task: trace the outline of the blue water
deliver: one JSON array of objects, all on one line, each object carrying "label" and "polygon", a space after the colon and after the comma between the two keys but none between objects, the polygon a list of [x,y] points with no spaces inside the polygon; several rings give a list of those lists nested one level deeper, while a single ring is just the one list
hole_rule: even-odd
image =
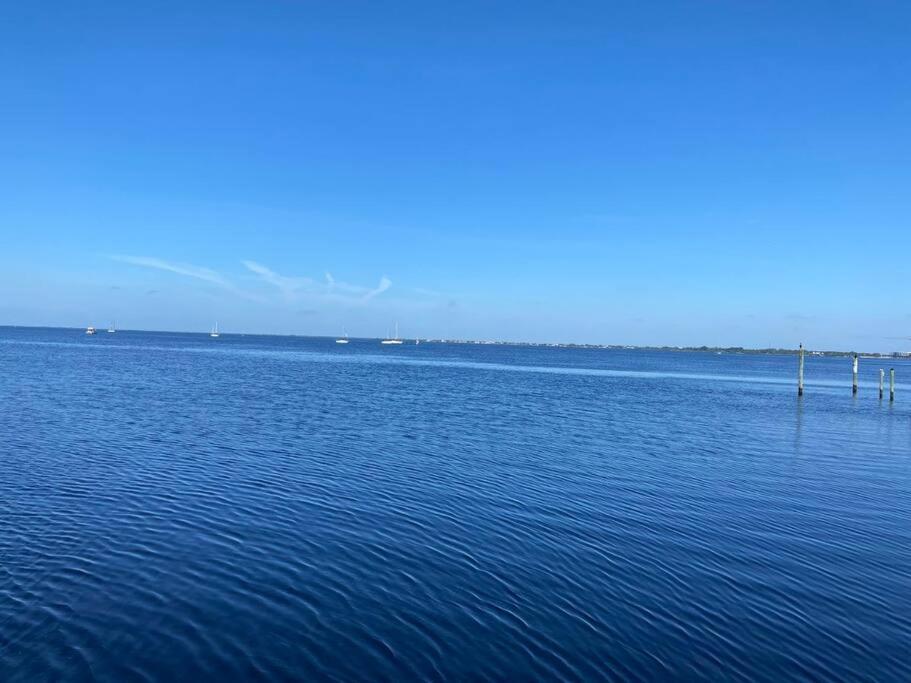
[{"label": "blue water", "polygon": [[[346,680],[574,680],[911,681],[911,362],[863,360],[860,395],[851,397],[849,359],[808,357],[806,395],[796,399],[794,357],[429,344],[386,347],[359,339],[344,347],[325,339],[120,332],[88,337],[78,330],[0,329],[0,681]],[[894,366],[900,383],[895,404],[877,399],[878,370]]]}]

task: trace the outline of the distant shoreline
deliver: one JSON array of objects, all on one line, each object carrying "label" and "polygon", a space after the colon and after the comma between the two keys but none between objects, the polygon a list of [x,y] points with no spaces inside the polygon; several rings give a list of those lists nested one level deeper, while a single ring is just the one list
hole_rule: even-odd
[{"label": "distant shoreline", "polygon": [[[623,350],[665,352],[683,352],[752,355],[796,355],[800,349],[698,346],[670,346],[574,343],[489,340],[454,339],[434,338],[419,338],[424,343],[439,343],[465,345],[478,345],[605,350]],[[857,353],[861,358],[890,359],[911,359],[911,352],[875,352],[832,350],[817,350],[806,348],[806,354],[811,357],[849,357]],[[237,336],[284,337],[307,339],[335,339],[331,336],[290,334],[236,332],[226,332],[221,335],[226,337]],[[118,333],[132,333],[209,335],[208,331],[141,330],[117,329]],[[52,330],[83,331],[82,327],[56,327],[21,325],[0,325],[0,329]],[[380,337],[351,337],[351,341],[380,341]]]},{"label": "distant shoreline", "polygon": [[[495,345],[525,347],[540,347],[644,351],[667,352],[689,352],[723,354],[760,355],[796,355],[800,349],[769,348],[757,349],[741,347],[675,346],[612,345],[573,343],[524,342],[498,341],[485,341],[442,339],[437,340],[429,339],[428,342],[479,345]],[[911,358],[911,352],[893,352],[887,353],[832,350],[817,350],[805,349],[807,356],[849,357],[857,353],[860,358]]]}]

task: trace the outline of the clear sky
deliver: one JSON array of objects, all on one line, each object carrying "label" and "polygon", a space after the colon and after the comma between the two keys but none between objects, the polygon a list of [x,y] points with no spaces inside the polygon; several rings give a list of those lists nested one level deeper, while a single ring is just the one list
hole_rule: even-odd
[{"label": "clear sky", "polygon": [[284,0],[145,2],[7,2],[0,32],[0,324],[107,325],[145,329],[208,330],[216,318],[224,331],[381,336],[398,320],[403,335],[648,344],[776,345],[891,350],[911,346],[911,317],[911,3],[899,2],[327,2]]}]

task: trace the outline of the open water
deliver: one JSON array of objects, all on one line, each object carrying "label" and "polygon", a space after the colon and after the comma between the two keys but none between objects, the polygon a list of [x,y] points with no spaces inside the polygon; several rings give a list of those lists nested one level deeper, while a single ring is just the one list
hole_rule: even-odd
[{"label": "open water", "polygon": [[341,680],[560,680],[911,681],[911,386],[900,384],[895,404],[877,399],[878,367],[895,367],[900,383],[911,376],[911,362],[861,360],[861,392],[851,397],[849,359],[808,357],[806,395],[797,400],[795,357],[433,344],[382,347],[373,339],[338,346],[331,339],[120,332],[89,337],[77,330],[0,328],[0,681]]}]

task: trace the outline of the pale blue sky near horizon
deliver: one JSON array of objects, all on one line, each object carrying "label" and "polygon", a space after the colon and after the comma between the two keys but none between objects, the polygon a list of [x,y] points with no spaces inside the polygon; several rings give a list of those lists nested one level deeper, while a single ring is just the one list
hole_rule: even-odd
[{"label": "pale blue sky near horizon", "polygon": [[112,2],[10,4],[0,25],[0,244],[0,324],[124,327],[206,331],[216,318],[224,331],[383,336],[397,320],[404,336],[634,344],[778,346],[880,350],[911,349],[911,225],[911,40],[911,5],[899,2],[591,2],[337,3],[284,1]]}]

